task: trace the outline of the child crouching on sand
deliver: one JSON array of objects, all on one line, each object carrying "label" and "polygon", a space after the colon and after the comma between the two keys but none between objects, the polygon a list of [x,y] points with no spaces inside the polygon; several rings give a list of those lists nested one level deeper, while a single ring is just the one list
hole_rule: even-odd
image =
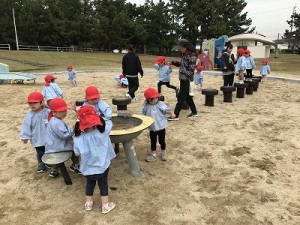
[{"label": "child crouching on sand", "polygon": [[117,81],[118,88],[119,87],[127,88],[128,86],[128,81],[126,77],[122,74],[121,73],[118,77],[118,75],[113,78]]},{"label": "child crouching on sand", "polygon": [[[45,153],[49,153],[67,151],[73,151],[73,128],[68,127],[63,120],[67,115],[67,110],[68,108],[66,103],[63,99],[59,98],[55,98],[51,100],[49,107],[50,107],[51,112],[49,115],[50,119],[46,130],[45,149]],[[70,169],[73,172],[80,173],[78,165],[79,163],[79,158],[74,153],[71,159],[73,163]],[[49,176],[53,178],[57,177],[59,174],[57,166],[53,166],[51,172],[50,170]]]},{"label": "child crouching on sand", "polygon": [[268,74],[270,74],[271,70],[270,71],[270,66],[267,64],[269,63],[268,60],[263,60],[262,63],[261,70],[260,68],[260,73],[262,76],[262,82],[263,82]]},{"label": "child crouching on sand", "polygon": [[44,99],[43,95],[39,92],[33,92],[28,95],[27,102],[31,110],[26,115],[23,123],[21,129],[20,137],[23,143],[26,144],[30,141],[32,145],[36,150],[36,157],[38,162],[37,171],[39,173],[44,173],[46,170],[46,165],[42,161],[42,157],[45,152],[45,136],[46,128],[48,121],[48,115],[50,112],[50,110],[44,106]]},{"label": "child crouching on sand", "polygon": [[175,118],[175,115],[171,108],[167,106],[164,102],[158,100],[159,94],[154,88],[147,88],[144,93],[146,100],[142,110],[142,114],[153,118],[154,122],[149,128],[150,132],[151,146],[151,154],[146,159],[147,162],[155,161],[157,157],[156,149],[157,137],[162,151],[161,155],[161,159],[166,162],[167,158],[166,147],[165,136],[166,132],[167,120],[166,114],[168,114],[171,118]]},{"label": "child crouching on sand", "polygon": [[86,178],[86,198],[85,209],[88,211],[92,210],[94,190],[97,180],[100,191],[102,206],[102,213],[107,213],[115,208],[115,203],[108,200],[108,182],[107,182],[110,163],[112,159],[116,157],[115,152],[109,147],[111,144],[109,134],[105,130],[105,121],[98,115],[93,106],[87,105],[82,107],[78,110],[77,114],[79,121],[79,130],[75,132],[77,137],[74,144],[74,153],[81,156],[80,169],[82,173]]}]

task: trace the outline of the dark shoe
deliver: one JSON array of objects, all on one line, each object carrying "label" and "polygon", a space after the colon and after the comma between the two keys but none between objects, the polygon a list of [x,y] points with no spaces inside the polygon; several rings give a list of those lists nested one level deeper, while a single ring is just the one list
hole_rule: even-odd
[{"label": "dark shoe", "polygon": [[79,171],[79,166],[77,165],[73,165],[69,168],[70,170],[71,171],[78,174],[82,174],[80,170]]},{"label": "dark shoe", "polygon": [[198,117],[198,114],[196,113],[190,113],[187,117],[189,118],[194,117]]},{"label": "dark shoe", "polygon": [[37,171],[38,173],[42,173],[46,172],[46,167],[44,163],[39,163],[38,166]]},{"label": "dark shoe", "polygon": [[49,177],[56,178],[59,174],[60,173],[56,170],[52,169],[49,174]]},{"label": "dark shoe", "polygon": [[179,117],[177,116],[174,118],[168,118],[168,121],[178,121],[179,119]]}]

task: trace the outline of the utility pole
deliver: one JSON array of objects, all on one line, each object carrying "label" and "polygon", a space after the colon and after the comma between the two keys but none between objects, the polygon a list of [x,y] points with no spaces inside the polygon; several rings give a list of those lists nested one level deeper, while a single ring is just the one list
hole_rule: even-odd
[{"label": "utility pole", "polygon": [[17,30],[16,26],[15,17],[14,8],[12,9],[13,15],[13,19],[15,32],[16,44],[17,49],[19,52],[19,46],[18,41]]}]

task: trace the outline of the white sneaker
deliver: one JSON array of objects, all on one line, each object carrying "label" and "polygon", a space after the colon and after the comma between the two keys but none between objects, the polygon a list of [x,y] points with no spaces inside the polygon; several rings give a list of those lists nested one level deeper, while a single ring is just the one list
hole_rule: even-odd
[{"label": "white sneaker", "polygon": [[93,206],[93,202],[91,203],[86,202],[84,206],[86,211],[91,211]]},{"label": "white sneaker", "polygon": [[110,202],[110,204],[109,202],[107,207],[102,207],[102,213],[105,214],[109,212],[113,209],[115,208],[116,204],[114,202]]},{"label": "white sneaker", "polygon": [[127,93],[128,94],[125,94],[126,97],[132,100],[131,96]]}]

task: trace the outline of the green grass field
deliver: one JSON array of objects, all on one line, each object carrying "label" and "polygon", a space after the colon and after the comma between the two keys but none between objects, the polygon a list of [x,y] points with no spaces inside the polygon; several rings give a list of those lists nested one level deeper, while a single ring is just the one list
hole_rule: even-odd
[{"label": "green grass field", "polygon": [[[10,71],[33,72],[42,72],[65,71],[68,64],[72,64],[76,70],[90,70],[113,69],[121,69],[122,54],[102,53],[78,52],[52,52],[40,51],[42,52],[34,51],[8,51],[0,50],[0,62],[9,65]],[[295,77],[300,77],[300,55],[288,54],[279,54],[278,58],[271,57],[269,60],[270,62],[271,70],[277,74],[286,76],[291,75]],[[141,53],[140,57],[144,68],[151,68],[157,56],[149,55],[142,55]],[[261,60],[256,60],[257,65],[257,69],[259,69],[261,64]],[[168,59],[172,61],[172,58]]]}]

